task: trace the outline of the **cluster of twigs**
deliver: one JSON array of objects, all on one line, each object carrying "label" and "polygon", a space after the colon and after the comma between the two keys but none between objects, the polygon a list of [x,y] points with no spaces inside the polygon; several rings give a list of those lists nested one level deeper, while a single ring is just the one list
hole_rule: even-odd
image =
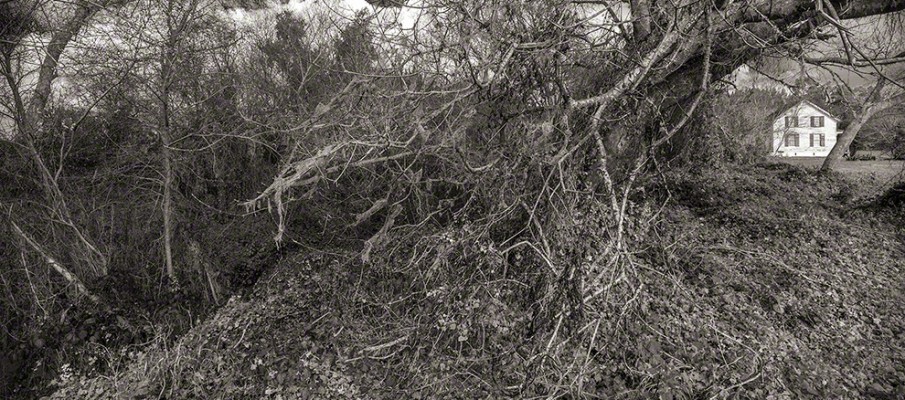
[{"label": "cluster of twigs", "polygon": [[[599,355],[608,353],[622,336],[624,324],[645,289],[630,236],[638,237],[656,216],[636,217],[631,198],[659,148],[681,131],[708,92],[710,81],[710,13],[705,10],[671,23],[661,41],[649,55],[602,94],[575,101],[560,90],[549,97],[565,103],[538,113],[518,103],[525,95],[564,77],[549,76],[549,58],[542,53],[552,45],[509,46],[491,69],[495,82],[456,83],[450,86],[402,86],[400,76],[356,78],[328,102],[318,106],[312,119],[290,130],[298,138],[276,179],[258,196],[244,204],[250,209],[265,206],[275,212],[278,221],[276,241],[285,240],[294,193],[303,192],[299,199],[330,195],[337,186],[349,185],[371,199],[344,209],[350,222],[338,229],[362,226],[374,219],[373,228],[363,233],[359,261],[382,272],[376,278],[402,274],[418,289],[401,298],[382,298],[378,332],[398,332],[381,343],[366,345],[359,356],[405,363],[402,345],[449,357],[470,358],[471,362],[443,364],[469,368],[484,363],[492,350],[515,358],[490,357],[514,366],[504,387],[519,393],[581,394],[604,365]],[[639,107],[637,88],[689,30],[702,26],[706,32],[703,71],[695,95],[679,109],[679,117],[659,126],[624,168],[613,161],[619,151],[606,147],[604,116],[615,109]],[[441,317],[429,329],[409,332],[400,318],[420,320],[430,315]],[[674,116],[675,111],[653,108],[651,112]],[[477,330],[484,345],[472,347]]]}]

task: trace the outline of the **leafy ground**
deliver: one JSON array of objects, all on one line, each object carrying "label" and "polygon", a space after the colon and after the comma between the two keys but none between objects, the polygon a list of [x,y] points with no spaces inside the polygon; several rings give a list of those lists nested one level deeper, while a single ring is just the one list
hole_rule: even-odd
[{"label": "leafy ground", "polygon": [[679,179],[681,196],[671,218],[680,232],[690,232],[693,244],[678,255],[679,276],[685,281],[685,287],[701,294],[699,303],[710,309],[714,318],[724,321],[727,334],[745,341],[761,359],[763,376],[766,392],[754,392],[762,395],[790,392],[796,397],[827,398],[900,398],[905,395],[905,312],[902,246],[903,235],[901,201],[874,208],[865,197],[864,184],[874,188],[877,177],[852,176],[814,176],[810,171],[778,165],[768,165],[754,170]]},{"label": "leafy ground", "polygon": [[[173,343],[158,341],[119,352],[106,361],[108,366],[100,376],[81,376],[76,368],[61,375],[53,398],[268,398],[283,399],[334,398],[526,398],[553,395],[569,398],[886,398],[905,398],[905,265],[903,196],[894,193],[880,199],[862,195],[863,176],[819,175],[797,166],[767,164],[743,169],[674,173],[652,184],[633,208],[659,212],[643,214],[656,222],[642,234],[633,235],[635,287],[621,314],[585,321],[590,342],[576,341],[573,355],[584,362],[582,374],[544,380],[543,368],[567,370],[569,357],[543,362],[524,356],[540,331],[553,329],[537,322],[530,271],[518,273],[518,262],[506,257],[477,267],[460,263],[447,280],[424,278],[425,271],[396,266],[362,266],[356,254],[291,254],[259,280],[252,294],[233,298],[221,310]],[[598,221],[581,218],[574,229],[586,247]],[[475,270],[493,276],[476,287]],[[509,270],[507,280],[495,276],[497,267]],[[485,243],[480,254],[495,253]],[[461,253],[451,247],[437,254]]]}]

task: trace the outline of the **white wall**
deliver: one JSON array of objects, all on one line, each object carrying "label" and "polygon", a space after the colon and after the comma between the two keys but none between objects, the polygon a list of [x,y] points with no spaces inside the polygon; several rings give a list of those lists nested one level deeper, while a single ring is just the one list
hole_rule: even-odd
[{"label": "white wall", "polygon": [[[773,155],[791,157],[826,157],[836,143],[837,129],[837,122],[829,116],[807,103],[800,103],[780,115],[773,123]],[[799,134],[799,146],[785,147],[785,134]],[[799,127],[785,128],[785,121],[786,116],[799,116]],[[810,116],[824,116],[824,127],[810,127]],[[824,146],[819,146],[819,140],[815,137],[815,146],[810,146],[810,134],[823,134],[825,138]]]}]

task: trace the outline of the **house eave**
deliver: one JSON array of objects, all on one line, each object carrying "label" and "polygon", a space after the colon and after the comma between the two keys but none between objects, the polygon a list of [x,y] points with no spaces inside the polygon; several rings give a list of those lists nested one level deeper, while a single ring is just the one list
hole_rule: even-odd
[{"label": "house eave", "polygon": [[790,111],[798,108],[804,104],[809,105],[815,109],[826,117],[832,120],[838,124],[842,122],[841,120],[819,106],[808,100],[802,100],[792,105],[784,108],[772,115],[774,122],[778,121],[789,114]]},{"label": "house eave", "polygon": [[841,120],[837,118],[827,111],[819,106],[810,101],[806,100],[803,100],[795,106],[799,106],[803,104],[808,104],[822,113],[827,117],[833,120],[838,123],[842,121]]}]

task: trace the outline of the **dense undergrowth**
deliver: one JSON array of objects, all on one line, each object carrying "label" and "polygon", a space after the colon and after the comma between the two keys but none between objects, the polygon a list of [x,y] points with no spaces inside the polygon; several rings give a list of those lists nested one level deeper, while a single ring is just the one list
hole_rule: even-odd
[{"label": "dense undergrowth", "polygon": [[[173,342],[162,339],[118,350],[96,362],[107,364],[103,374],[83,374],[77,369],[63,372],[54,398],[301,398],[525,398],[553,396],[572,398],[902,398],[905,394],[905,285],[901,196],[894,191],[879,200],[863,200],[857,183],[835,175],[820,175],[787,165],[760,165],[752,167],[671,173],[647,185],[629,206],[628,254],[619,265],[603,261],[608,206],[590,197],[577,206],[572,221],[549,233],[551,252],[581,263],[572,267],[556,265],[525,246],[501,245],[464,220],[424,234],[399,237],[375,248],[364,262],[359,251],[298,249],[261,277],[250,294],[232,297],[218,312]],[[581,274],[589,284],[577,292],[550,280],[571,280]]]}]

